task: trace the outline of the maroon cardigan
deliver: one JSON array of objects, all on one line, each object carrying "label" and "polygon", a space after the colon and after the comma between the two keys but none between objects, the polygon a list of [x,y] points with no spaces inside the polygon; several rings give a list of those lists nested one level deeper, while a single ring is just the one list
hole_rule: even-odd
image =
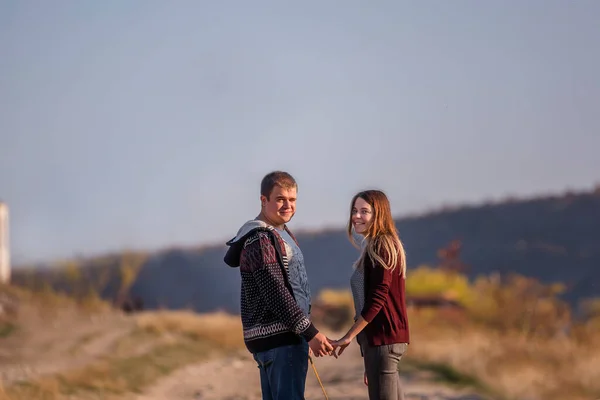
[{"label": "maroon cardigan", "polygon": [[364,262],[364,273],[365,303],[361,315],[369,323],[363,330],[370,346],[375,346],[398,343],[409,343],[409,329],[406,309],[405,290],[405,280],[400,274],[401,263],[399,258],[396,268],[392,271],[378,264],[374,265],[370,257],[366,256]]}]

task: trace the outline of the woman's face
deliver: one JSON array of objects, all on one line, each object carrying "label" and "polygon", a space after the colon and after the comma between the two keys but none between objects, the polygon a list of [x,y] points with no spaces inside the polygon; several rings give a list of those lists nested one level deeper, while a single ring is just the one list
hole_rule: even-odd
[{"label": "woman's face", "polygon": [[364,235],[367,231],[372,221],[373,215],[373,210],[370,204],[363,199],[359,197],[355,200],[355,202],[351,212],[351,216],[352,224],[356,233],[359,234]]}]

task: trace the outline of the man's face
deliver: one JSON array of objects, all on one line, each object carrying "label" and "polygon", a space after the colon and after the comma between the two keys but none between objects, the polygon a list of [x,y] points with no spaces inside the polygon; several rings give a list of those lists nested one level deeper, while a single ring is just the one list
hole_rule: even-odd
[{"label": "man's face", "polygon": [[261,196],[261,200],[264,205],[263,210],[264,216],[275,226],[283,225],[289,222],[295,214],[296,206],[297,189],[295,187],[287,189],[276,185],[273,189],[268,199],[264,196]]}]

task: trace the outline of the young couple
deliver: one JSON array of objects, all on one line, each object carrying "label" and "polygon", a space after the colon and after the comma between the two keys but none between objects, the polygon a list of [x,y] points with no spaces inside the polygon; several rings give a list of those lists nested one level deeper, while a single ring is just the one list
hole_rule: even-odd
[{"label": "young couple", "polygon": [[310,352],[318,357],[326,355],[339,356],[356,337],[364,358],[365,372],[364,379],[368,387],[369,399],[403,399],[397,368],[400,359],[409,346],[409,332],[405,301],[405,285],[406,265],[404,249],[396,231],[388,199],[382,191],[372,190],[360,192],[352,199],[347,233],[353,243],[353,233],[363,236],[363,244],[350,281],[356,313],[354,324],[340,340],[330,340],[314,326],[310,319],[311,294],[302,253],[295,238],[286,225],[295,214],[298,184],[290,174],[279,170],[266,175],[261,182],[261,211],[256,219],[246,222],[234,238],[227,242],[229,248],[224,259],[227,265],[240,268],[241,280],[241,316],[246,347],[252,354],[259,368],[263,400],[303,400]]}]

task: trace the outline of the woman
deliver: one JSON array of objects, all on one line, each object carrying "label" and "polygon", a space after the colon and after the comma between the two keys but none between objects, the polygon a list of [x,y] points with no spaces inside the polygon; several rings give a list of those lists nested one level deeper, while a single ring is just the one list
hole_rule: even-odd
[{"label": "woman", "polygon": [[356,336],[364,358],[365,378],[370,400],[379,400],[404,399],[397,370],[400,359],[407,349],[409,341],[409,332],[405,300],[406,257],[402,243],[399,239],[391,213],[389,201],[383,192],[376,190],[368,190],[356,194],[352,200],[350,217],[347,231],[351,242],[356,245],[353,236],[353,232],[364,237],[361,253],[355,265],[355,269],[351,279],[351,285],[356,312],[355,323],[341,339],[332,342],[333,348],[339,348],[338,357]]}]

